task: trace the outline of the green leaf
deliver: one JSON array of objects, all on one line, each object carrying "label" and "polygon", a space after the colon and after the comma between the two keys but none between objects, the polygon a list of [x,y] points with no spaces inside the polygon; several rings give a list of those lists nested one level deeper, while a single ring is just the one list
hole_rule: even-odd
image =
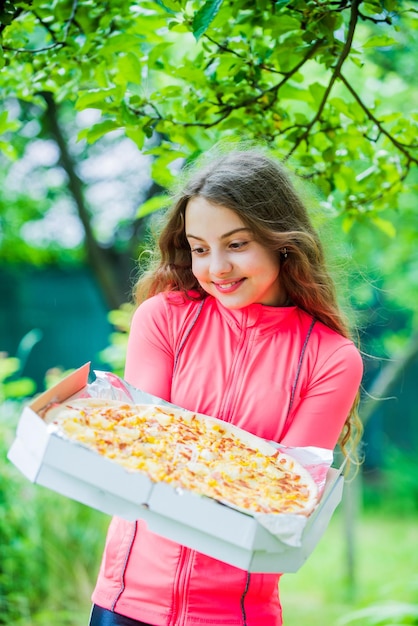
[{"label": "green leaf", "polygon": [[108,315],[108,319],[111,324],[117,329],[121,332],[127,333],[129,332],[132,315],[134,311],[134,306],[129,303],[125,303],[118,309],[111,310]]},{"label": "green leaf", "polygon": [[78,136],[78,140],[82,139],[86,139],[89,144],[93,143],[106,134],[110,132],[121,128],[119,123],[114,120],[107,119],[109,120],[104,120],[96,124],[89,128],[84,129],[80,132]]},{"label": "green leaf", "polygon": [[33,380],[26,378],[20,378],[19,380],[13,381],[8,381],[3,384],[3,392],[5,398],[19,398],[31,396],[36,390],[36,386]]},{"label": "green leaf", "polygon": [[8,112],[9,111],[5,110],[4,111],[0,113],[0,134],[4,133],[8,131],[17,131],[19,128],[19,123],[15,120],[10,120],[8,117]]},{"label": "green leaf", "polygon": [[155,195],[140,205],[138,209],[136,214],[136,218],[142,218],[156,211],[161,209],[166,208],[171,205],[172,199],[167,195]]},{"label": "green leaf", "polygon": [[110,88],[108,89],[95,89],[83,91],[80,91],[79,95],[76,102],[76,110],[82,110],[88,108],[93,108],[102,109],[106,104],[106,99],[110,97],[117,96],[119,95],[119,89]]},{"label": "green leaf", "polygon": [[275,3],[274,3],[277,8],[279,8],[279,9],[288,5],[291,3],[291,0],[276,0]]},{"label": "green leaf", "polygon": [[169,41],[165,41],[160,43],[153,46],[150,50],[148,54],[148,62],[150,69],[163,59],[166,51],[170,46],[173,46],[173,42]]},{"label": "green leaf", "polygon": [[133,52],[129,52],[125,55],[118,58],[117,65],[118,71],[124,81],[117,81],[126,83],[131,82],[137,84],[141,82],[141,75],[142,69],[141,64],[137,56]]},{"label": "green leaf", "polygon": [[16,160],[18,157],[18,153],[14,147],[10,142],[2,141],[0,139],[0,152],[1,152],[7,157],[11,160]]},{"label": "green leaf", "polygon": [[341,165],[338,170],[334,174],[334,180],[336,188],[341,192],[345,193],[353,189],[354,183],[355,182],[354,171],[352,168],[344,165]]},{"label": "green leaf", "polygon": [[0,353],[0,383],[12,375],[19,371],[20,367],[20,362],[18,358],[14,357],[3,356],[4,353]]},{"label": "green leaf", "polygon": [[195,37],[197,41],[206,31],[218,13],[224,0],[207,0],[201,8],[195,13],[192,25],[194,38]]},{"label": "green leaf", "polygon": [[145,140],[145,134],[142,128],[135,126],[136,127],[130,126],[131,127],[126,127],[125,132],[127,136],[135,143],[140,150],[143,148]]},{"label": "green leaf", "polygon": [[373,216],[372,218],[371,216],[371,221],[383,232],[388,236],[392,238],[396,237],[396,229],[394,225],[389,221],[384,219],[377,216]]},{"label": "green leaf", "polygon": [[[276,38],[280,35],[286,35],[291,32],[300,31],[301,25],[300,20],[297,19],[288,14],[283,11],[278,15],[273,18],[269,21],[269,25]],[[289,47],[289,51],[292,52],[294,49],[294,45]]]},{"label": "green leaf", "polygon": [[160,0],[156,0],[156,4],[163,8],[165,11],[171,14],[175,14],[177,10],[178,11],[179,7],[178,6],[178,2],[171,0],[164,0],[166,1]]},{"label": "green leaf", "polygon": [[317,82],[313,83],[309,86],[309,91],[312,95],[315,102],[317,103],[321,101],[323,97],[326,90],[324,86]]},{"label": "green leaf", "polygon": [[4,132],[7,128],[8,111],[6,110],[0,113],[0,133]]},{"label": "green leaf", "polygon": [[363,48],[391,47],[395,45],[399,45],[398,41],[392,37],[384,35],[378,35],[369,38],[363,45]]},{"label": "green leaf", "polygon": [[343,218],[342,225],[342,229],[344,233],[348,234],[351,230],[353,226],[355,220],[353,215],[348,215]]}]

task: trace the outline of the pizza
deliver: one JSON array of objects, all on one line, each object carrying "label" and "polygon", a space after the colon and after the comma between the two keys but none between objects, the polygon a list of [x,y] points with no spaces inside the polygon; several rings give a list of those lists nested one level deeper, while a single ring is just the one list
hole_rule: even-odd
[{"label": "pizza", "polygon": [[47,407],[43,413],[44,419],[62,436],[83,445],[120,464],[130,471],[139,471],[147,474],[152,481],[169,483],[176,488],[185,489],[252,513],[287,513],[309,515],[317,503],[318,488],[310,473],[296,460],[257,437],[221,420],[168,406],[127,404],[119,401],[89,398],[83,398]]}]

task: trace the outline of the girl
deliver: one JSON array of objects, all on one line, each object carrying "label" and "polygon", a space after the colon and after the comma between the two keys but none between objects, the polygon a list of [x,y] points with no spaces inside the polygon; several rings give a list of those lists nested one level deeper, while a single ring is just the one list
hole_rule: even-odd
[{"label": "girl", "polygon": [[[187,409],[226,420],[258,436],[290,446],[316,446],[333,449],[339,440],[344,454],[360,430],[355,405],[362,374],[361,356],[349,337],[336,300],[333,284],[325,266],[322,247],[305,207],[281,164],[260,150],[234,150],[193,172],[167,219],[159,240],[158,264],[138,281],[137,298],[141,303],[133,317],[128,346],[125,379],[134,386]],[[90,626],[131,625],[171,626],[214,625],[279,626],[282,622],[278,590],[279,574],[248,573],[149,532],[144,522],[131,523],[115,517],[111,523],[95,593]]]}]

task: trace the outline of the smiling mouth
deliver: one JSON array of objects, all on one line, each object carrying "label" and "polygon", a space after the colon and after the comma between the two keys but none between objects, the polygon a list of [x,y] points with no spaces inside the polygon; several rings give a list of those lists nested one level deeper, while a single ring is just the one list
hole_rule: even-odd
[{"label": "smiling mouth", "polygon": [[228,291],[233,289],[239,285],[245,280],[241,279],[239,280],[222,283],[214,283],[215,286],[218,290],[223,291]]}]

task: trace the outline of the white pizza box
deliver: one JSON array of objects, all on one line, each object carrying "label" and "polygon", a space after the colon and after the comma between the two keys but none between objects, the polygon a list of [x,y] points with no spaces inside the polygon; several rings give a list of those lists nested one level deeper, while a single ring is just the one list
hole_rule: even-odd
[{"label": "white pizza box", "polygon": [[290,532],[290,538],[273,534],[252,515],[226,506],[212,499],[177,489],[165,483],[154,483],[144,474],[129,471],[116,463],[83,446],[63,438],[50,430],[37,412],[51,402],[62,402],[87,387],[90,367],[87,363],[37,398],[24,408],[17,427],[16,437],[8,453],[8,458],[31,482],[39,484],[107,514],[119,516],[128,520],[144,519],[151,530],[169,539],[250,572],[296,572],[307,559],[324,533],[337,506],[342,499],[343,479],[340,469],[330,468],[321,500],[308,519],[293,515],[303,521],[303,529],[296,541]]}]

